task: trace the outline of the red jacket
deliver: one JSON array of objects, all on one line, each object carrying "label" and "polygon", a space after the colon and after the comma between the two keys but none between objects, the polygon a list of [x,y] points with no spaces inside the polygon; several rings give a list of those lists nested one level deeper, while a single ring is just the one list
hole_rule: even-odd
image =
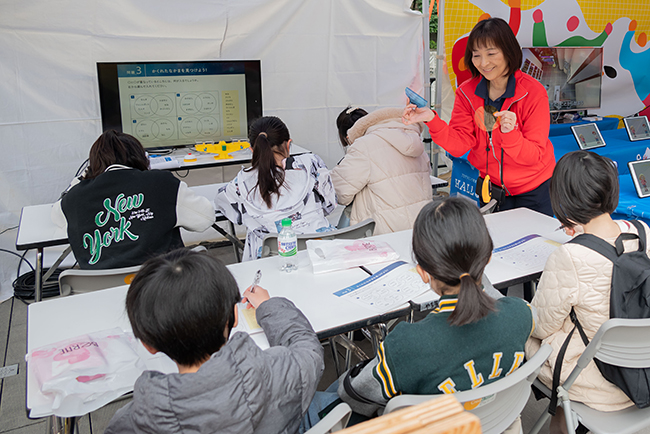
[{"label": "red jacket", "polygon": [[[481,76],[465,81],[457,90],[451,119],[449,125],[437,116],[427,124],[433,141],[455,157],[459,157],[470,151],[468,161],[479,170],[481,177],[486,177],[486,166],[492,182],[497,185],[503,184],[511,195],[526,193],[536,188],[551,177],[555,164],[555,160],[552,143],[549,139],[550,118],[547,91],[537,80],[519,70],[515,72],[516,85],[514,97],[505,99],[501,110],[509,110],[517,115],[517,124],[514,130],[505,134],[501,133],[499,124],[495,125],[491,143],[483,124],[484,107],[485,101],[474,93]],[[500,173],[502,149],[504,166],[502,183]]]}]

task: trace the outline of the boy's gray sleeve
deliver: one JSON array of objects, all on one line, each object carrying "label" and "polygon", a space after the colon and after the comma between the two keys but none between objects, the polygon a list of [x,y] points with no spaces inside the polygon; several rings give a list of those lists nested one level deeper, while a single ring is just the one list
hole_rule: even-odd
[{"label": "boy's gray sleeve", "polygon": [[375,357],[372,361],[367,364],[350,382],[354,392],[372,403],[365,403],[356,399],[349,395],[345,389],[344,381],[349,372],[344,373],[339,379],[338,393],[339,397],[351,407],[354,412],[370,417],[374,415],[377,410],[382,409],[388,401],[384,396],[382,392],[382,384],[373,376],[373,371],[379,363],[379,358]]},{"label": "boy's gray sleeve", "polygon": [[121,434],[136,433],[136,430],[133,425],[131,421],[131,415],[132,401],[123,407],[118,410],[111,419],[108,426],[104,432],[104,434]]},{"label": "boy's gray sleeve", "polygon": [[290,376],[299,375],[302,391],[302,410],[306,411],[314,395],[324,369],[324,360],[323,349],[317,336],[304,314],[290,301],[284,298],[274,297],[260,304],[256,312],[256,319],[263,329],[272,348],[264,352],[271,354],[279,354],[279,359],[284,359],[285,363],[274,363],[274,369],[283,371],[280,376]]}]

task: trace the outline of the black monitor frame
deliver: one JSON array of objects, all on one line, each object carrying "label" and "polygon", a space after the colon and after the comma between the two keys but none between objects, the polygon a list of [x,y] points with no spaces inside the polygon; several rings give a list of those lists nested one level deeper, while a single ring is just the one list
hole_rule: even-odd
[{"label": "black monitor frame", "polygon": [[[261,62],[257,60],[213,60],[209,61],[158,61],[136,62],[97,62],[97,68],[101,117],[103,131],[113,129],[123,132],[121,105],[118,78],[118,71],[131,70],[135,72],[140,71],[142,77],[147,77],[147,71],[155,67],[164,67],[166,71],[170,71],[164,77],[173,77],[197,75],[201,73],[194,72],[196,65],[203,65],[214,73],[223,74],[241,73],[245,75],[246,108],[247,126],[263,115],[262,102],[262,89]],[[160,146],[144,143],[145,148],[172,148],[186,146],[195,144],[195,140],[186,139],[187,143]],[[231,138],[247,137],[247,131],[243,131]]]}]

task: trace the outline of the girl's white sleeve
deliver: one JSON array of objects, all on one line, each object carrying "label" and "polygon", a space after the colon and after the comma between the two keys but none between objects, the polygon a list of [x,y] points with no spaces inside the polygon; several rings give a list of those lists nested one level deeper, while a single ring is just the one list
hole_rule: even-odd
[{"label": "girl's white sleeve", "polygon": [[176,225],[190,231],[201,232],[207,230],[215,221],[215,212],[214,207],[210,200],[197,194],[187,186],[185,182],[181,181],[178,189],[176,210],[177,220]]},{"label": "girl's white sleeve", "polygon": [[[54,224],[59,227],[67,231],[67,221],[61,207],[61,198],[55,202],[51,211],[51,219]],[[70,189],[80,183],[82,178],[86,173],[88,169],[86,169],[82,175],[78,177],[73,178],[66,190],[62,193],[61,197],[67,193]]]}]

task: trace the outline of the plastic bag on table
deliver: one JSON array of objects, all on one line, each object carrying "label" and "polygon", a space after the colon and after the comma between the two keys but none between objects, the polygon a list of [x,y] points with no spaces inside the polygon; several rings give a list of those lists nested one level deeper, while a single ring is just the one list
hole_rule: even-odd
[{"label": "plastic bag on table", "polygon": [[[26,357],[28,368],[34,377],[41,392],[51,404],[50,413],[63,417],[80,416],[95,410],[133,389],[134,382],[146,368],[136,350],[138,344],[132,334],[124,333],[119,327],[81,336],[38,348],[29,353]],[[48,413],[47,404],[31,410],[33,414]]]},{"label": "plastic bag on table", "polygon": [[336,240],[308,240],[306,243],[308,254],[313,267],[313,272],[316,274],[350,268],[362,265],[367,265],[398,260],[399,256],[388,243],[369,239],[349,240],[338,239]]}]

